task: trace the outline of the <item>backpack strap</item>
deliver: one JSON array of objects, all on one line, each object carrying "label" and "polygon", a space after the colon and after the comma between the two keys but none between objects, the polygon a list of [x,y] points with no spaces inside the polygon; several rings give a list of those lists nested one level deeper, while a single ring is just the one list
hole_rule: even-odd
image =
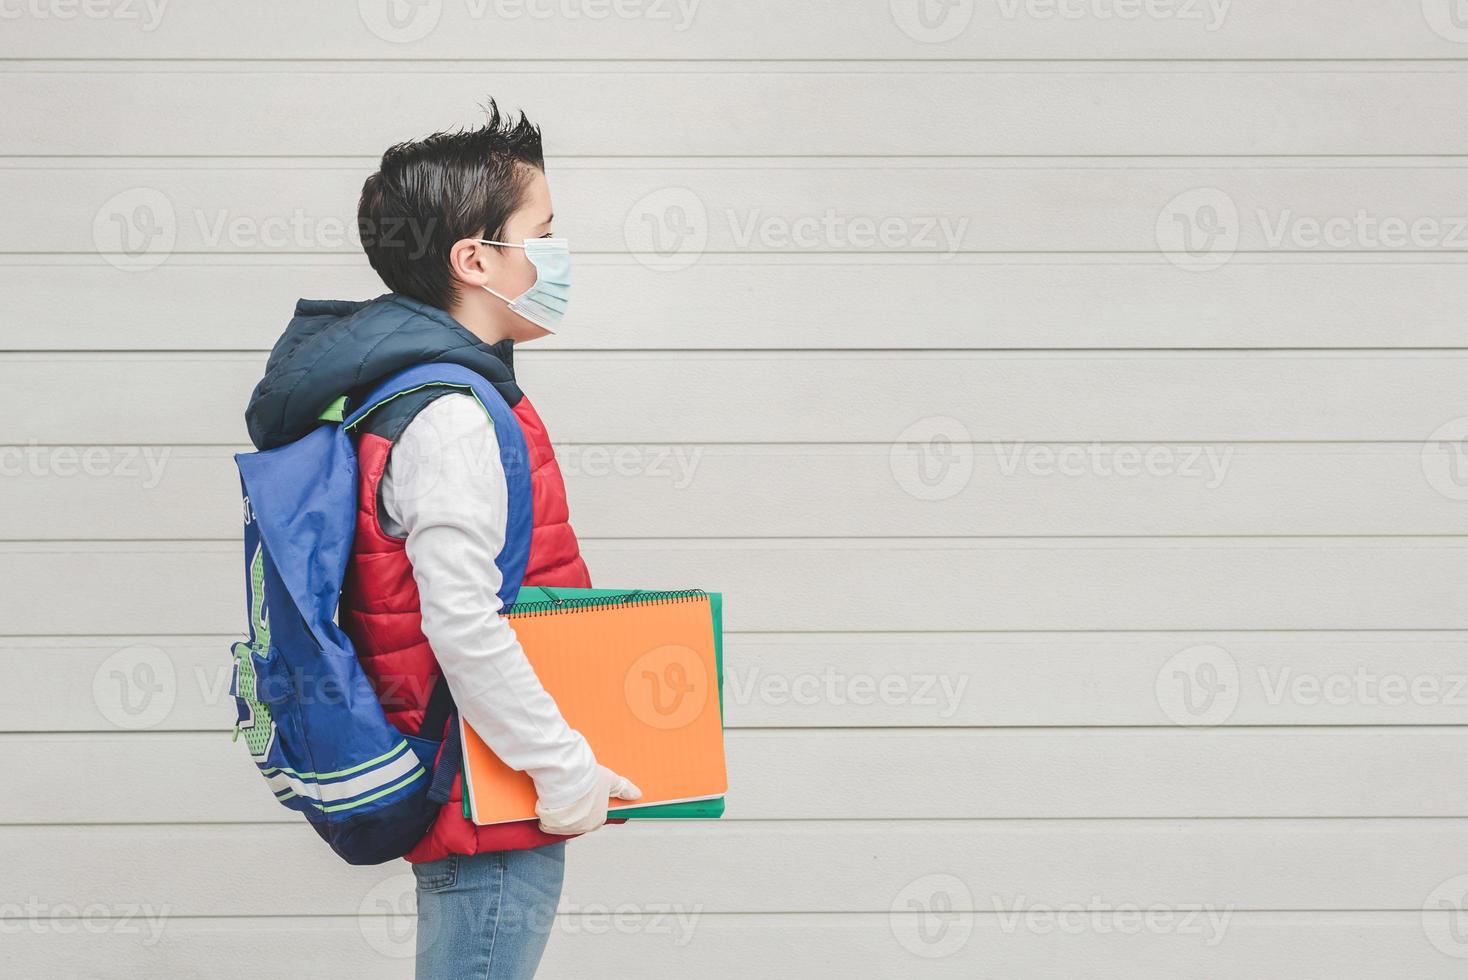
[{"label": "backpack strap", "polygon": [[432,776],[428,794],[430,800],[439,804],[446,803],[450,797],[452,786],[462,767],[462,747],[456,707],[446,678],[440,674],[431,693],[418,734],[420,738],[443,742]]},{"label": "backpack strap", "polygon": [[434,687],[430,695],[418,733],[419,737],[435,741],[442,740],[446,723],[455,712],[455,705],[451,691],[445,678],[440,674],[435,681]]},{"label": "backpack strap", "polygon": [[501,462],[507,482],[509,512],[506,523],[506,541],[498,561],[502,574],[501,601],[506,608],[515,602],[528,561],[533,520],[533,506],[529,450],[518,419],[504,397],[490,380],[467,368],[456,364],[435,362],[411,367],[390,376],[369,392],[341,422],[342,431],[349,433],[375,410],[400,397],[437,386],[459,389],[474,396],[488,416],[494,428]]},{"label": "backpack strap", "polygon": [[[397,398],[415,391],[436,386],[465,389],[474,394],[497,424],[501,421],[490,402],[498,402],[508,408],[508,403],[489,380],[465,367],[448,363],[429,363],[412,366],[389,376],[368,392],[352,410],[340,419],[343,428],[350,431],[358,425],[371,413]],[[329,421],[331,415],[341,415],[346,409],[345,395],[329,405],[322,417]]]}]

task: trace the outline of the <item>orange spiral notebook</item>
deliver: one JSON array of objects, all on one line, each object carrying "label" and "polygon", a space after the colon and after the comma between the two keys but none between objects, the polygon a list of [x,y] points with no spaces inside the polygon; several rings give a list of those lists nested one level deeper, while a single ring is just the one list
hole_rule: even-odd
[{"label": "orange spiral notebook", "polygon": [[[506,613],[535,671],[569,723],[586,737],[599,762],[634,782],[644,793],[639,801],[610,801],[609,810],[718,798],[727,791],[714,619],[708,594],[699,591],[649,592],[517,604]],[[464,791],[473,823],[487,825],[535,818],[536,793],[529,775],[506,766],[461,718],[464,765]]]}]

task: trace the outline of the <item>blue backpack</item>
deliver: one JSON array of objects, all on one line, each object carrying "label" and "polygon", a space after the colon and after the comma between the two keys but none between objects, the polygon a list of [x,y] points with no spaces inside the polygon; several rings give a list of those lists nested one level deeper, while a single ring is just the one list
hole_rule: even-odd
[{"label": "blue backpack", "polygon": [[371,411],[399,395],[440,384],[475,394],[494,425],[509,489],[506,543],[498,559],[504,583],[498,594],[506,607],[515,602],[528,556],[532,520],[529,461],[522,431],[506,401],[484,377],[456,364],[426,364],[403,370],[384,381],[338,423],[328,420],[294,442],[270,450],[236,455],[244,499],[244,538],[248,639],[233,645],[234,665],[230,689],[238,709],[235,739],[243,735],[253,762],[281,805],[300,812],[340,857],[353,864],[376,864],[405,855],[431,827],[460,769],[458,729],[447,681],[438,678],[418,735],[405,734],[390,724],[350,641],[335,621],[345,572],[352,551],[357,514],[358,466],[351,432]]}]

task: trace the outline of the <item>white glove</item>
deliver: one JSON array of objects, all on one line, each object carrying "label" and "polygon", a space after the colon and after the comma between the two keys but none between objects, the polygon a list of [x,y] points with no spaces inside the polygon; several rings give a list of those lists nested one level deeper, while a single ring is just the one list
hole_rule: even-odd
[{"label": "white glove", "polygon": [[595,783],[587,794],[572,803],[557,808],[546,808],[537,803],[536,811],[541,831],[548,834],[568,836],[588,833],[602,826],[607,818],[609,798],[634,801],[642,796],[641,790],[630,781],[604,766],[598,765]]}]

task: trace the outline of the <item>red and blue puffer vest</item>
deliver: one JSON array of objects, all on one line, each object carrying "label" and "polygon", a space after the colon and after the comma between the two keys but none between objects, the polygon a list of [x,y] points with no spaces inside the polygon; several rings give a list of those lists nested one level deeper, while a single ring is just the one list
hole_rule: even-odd
[{"label": "red and blue puffer vest", "polygon": [[[486,377],[504,397],[522,428],[530,461],[533,525],[523,585],[589,587],[590,579],[571,526],[563,478],[543,422],[514,379],[511,343],[485,345],[441,310],[392,293],[369,303],[300,302],[290,326],[276,345],[246,414],[253,442],[262,450],[298,438],[339,394],[364,393],[379,380],[417,362],[459,363]],[[403,540],[384,533],[379,518],[379,487],[394,444],[419,410],[450,390],[434,388],[402,396],[372,413],[358,430],[358,511],[354,544],[341,599],[339,619],[395,728],[418,735],[429,697],[440,678],[439,667],[421,628],[420,600]],[[535,847],[566,839],[542,833],[534,820],[478,828],[462,815],[461,780],[456,778],[451,795],[427,834],[406,857],[415,864],[452,855]]]},{"label": "red and blue puffer vest", "polygon": [[[439,680],[439,667],[422,629],[419,596],[403,540],[384,533],[379,520],[379,487],[394,443],[407,424],[400,417],[370,426],[358,439],[359,480],[356,536],[343,594],[341,625],[353,641],[361,664],[378,691],[389,721],[402,732],[418,733],[430,691]],[[523,431],[530,461],[533,522],[529,555],[522,584],[589,588],[590,580],[571,526],[563,479],[543,423],[527,397],[510,404]],[[448,855],[537,847],[563,838],[542,833],[534,821],[476,827],[462,815],[461,779],[456,779],[451,795],[428,834],[406,857],[411,862],[431,861]]]}]

